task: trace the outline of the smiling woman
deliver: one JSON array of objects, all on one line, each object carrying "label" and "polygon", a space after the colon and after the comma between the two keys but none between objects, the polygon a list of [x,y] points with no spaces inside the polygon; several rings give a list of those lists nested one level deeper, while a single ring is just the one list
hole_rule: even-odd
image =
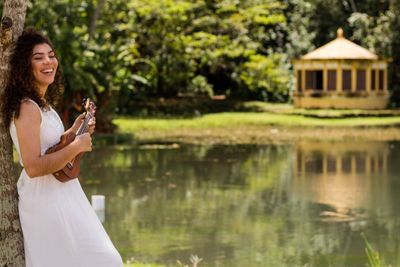
[{"label": "smiling woman", "polygon": [[23,169],[17,183],[19,215],[24,239],[26,266],[59,267],[81,266],[90,267],[122,267],[122,260],[92,208],[81,187],[79,180],[74,177],[66,183],[61,182],[54,177],[53,173],[61,169],[78,155],[92,150],[92,142],[91,135],[94,131],[95,125],[95,118],[90,118],[87,132],[79,135],[70,143],[61,149],[49,154],[44,153],[59,142],[62,135],[76,134],[83,121],[83,114],[77,118],[71,128],[65,131],[61,120],[53,107],[62,89],[58,67],[58,61],[52,43],[44,36],[33,29],[26,29],[18,39],[10,61],[10,71],[2,99],[2,113],[4,124],[9,130]]},{"label": "smiling woman", "polygon": [[17,45],[14,50],[14,54],[10,61],[10,72],[8,73],[7,82],[2,99],[2,116],[4,120],[4,125],[8,126],[14,116],[19,118],[20,109],[23,99],[30,99],[39,105],[40,108],[44,108],[48,105],[56,106],[59,99],[64,88],[62,82],[61,73],[58,67],[58,61],[55,54],[53,45],[48,38],[38,33],[33,28],[27,28],[19,39]]}]

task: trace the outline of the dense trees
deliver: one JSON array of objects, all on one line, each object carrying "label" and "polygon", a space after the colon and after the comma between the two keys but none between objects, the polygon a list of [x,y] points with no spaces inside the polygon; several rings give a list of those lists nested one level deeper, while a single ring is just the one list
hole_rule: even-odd
[{"label": "dense trees", "polygon": [[398,68],[400,51],[398,43],[399,15],[398,0],[367,0],[362,2],[351,0],[250,0],[246,1],[230,0],[128,0],[87,0],[83,1],[69,0],[34,1],[29,8],[27,23],[46,31],[54,41],[59,53],[67,86],[63,106],[63,115],[68,118],[72,110],[77,110],[83,95],[94,96],[105,114],[115,111],[128,114],[138,101],[153,97],[175,97],[179,95],[205,95],[222,94],[235,99],[255,99],[273,101],[285,101],[289,100],[292,81],[290,60],[335,38],[337,27],[343,27],[347,37],[384,57],[393,59],[391,64],[390,89],[395,90],[393,104],[400,102],[399,73]]},{"label": "dense trees", "polygon": [[[59,1],[35,3],[28,14],[27,23],[46,31],[54,41],[60,55],[66,83],[64,113],[67,118],[71,108],[76,105],[83,94],[88,93],[96,97],[103,108],[110,99],[118,102],[116,106],[121,111],[128,111],[133,99],[144,99],[148,97],[173,97],[179,94],[201,94],[205,95],[220,94],[247,99],[252,98],[275,101],[288,99],[288,65],[283,63],[287,60],[284,51],[285,28],[284,3],[273,1],[173,1],[75,1],[57,0]],[[119,98],[111,98],[112,91],[118,93]]]}]

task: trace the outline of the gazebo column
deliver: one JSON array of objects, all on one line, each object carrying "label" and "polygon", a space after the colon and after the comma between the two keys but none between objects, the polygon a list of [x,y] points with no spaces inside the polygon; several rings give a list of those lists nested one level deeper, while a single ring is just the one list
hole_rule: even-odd
[{"label": "gazebo column", "polygon": [[356,64],[354,61],[351,65],[351,92],[356,92],[356,85],[357,77]]},{"label": "gazebo column", "polygon": [[336,157],[336,174],[341,174],[342,172],[342,158],[340,155]]},{"label": "gazebo column", "polygon": [[371,91],[371,73],[372,67],[371,69],[371,64],[368,64],[366,70],[366,87],[367,95],[370,95]]},{"label": "gazebo column", "polygon": [[322,173],[323,171],[324,176],[326,176],[328,172],[328,160],[326,155],[324,155],[323,158]]},{"label": "gazebo column", "polygon": [[375,68],[375,91],[378,92],[380,90],[379,85],[379,68]]},{"label": "gazebo column", "polygon": [[337,80],[336,87],[336,92],[340,94],[343,90],[342,85],[342,62],[340,61],[338,61],[337,73],[336,82]]},{"label": "gazebo column", "polygon": [[352,175],[356,175],[357,168],[357,164],[356,160],[355,155],[352,155],[351,158],[351,162],[350,160],[351,166],[351,173]]},{"label": "gazebo column", "polygon": [[388,72],[387,67],[383,69],[384,73],[384,89],[383,87],[385,95],[388,94]]},{"label": "gazebo column", "polygon": [[302,85],[301,83],[302,91],[304,94],[306,91],[306,72],[303,66],[302,65],[301,72],[302,77],[301,79]]},{"label": "gazebo column", "polygon": [[323,65],[323,92],[326,94],[328,90],[328,75],[327,62],[324,62]]}]

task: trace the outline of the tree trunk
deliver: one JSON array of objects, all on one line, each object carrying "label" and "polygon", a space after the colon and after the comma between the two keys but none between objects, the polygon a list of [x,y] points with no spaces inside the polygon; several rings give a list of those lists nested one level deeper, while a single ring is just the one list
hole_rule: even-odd
[{"label": "tree trunk", "polygon": [[349,0],[351,8],[353,13],[356,12],[357,12],[356,4],[355,4],[354,0]]},{"label": "tree trunk", "polygon": [[[16,187],[16,178],[13,172],[13,168],[12,145],[8,129],[5,129],[3,122],[0,122],[0,209],[0,266],[25,266],[23,240],[18,213],[18,198]],[[6,79],[6,75],[9,68],[9,61],[12,44],[22,32],[26,14],[27,0],[5,0],[3,3],[3,14],[1,23],[0,42],[0,93],[3,92]]]}]

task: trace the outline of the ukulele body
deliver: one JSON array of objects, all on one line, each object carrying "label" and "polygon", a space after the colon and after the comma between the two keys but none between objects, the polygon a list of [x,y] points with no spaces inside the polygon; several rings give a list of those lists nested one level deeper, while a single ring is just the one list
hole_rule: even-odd
[{"label": "ukulele body", "polygon": [[[79,174],[80,170],[80,160],[82,156],[82,152],[74,158],[72,164],[71,162],[67,163],[65,167],[62,169],[53,173],[53,174],[58,181],[62,182],[66,182],[73,179],[77,178]],[[45,153],[48,154],[55,152],[63,148],[69,144],[75,139],[76,135],[75,133],[71,132],[70,133],[62,135],[60,139],[60,142],[55,145],[47,150]]]},{"label": "ukulele body", "polygon": [[[60,138],[60,142],[48,149],[45,153],[48,154],[55,152],[65,147],[75,140],[76,136],[84,133],[88,131],[90,118],[94,118],[95,110],[95,105],[90,99],[86,99],[85,109],[86,113],[84,120],[78,130],[76,134],[71,131],[67,134],[64,133]],[[77,155],[60,170],[53,173],[56,179],[62,182],[66,182],[78,177],[80,170],[80,161],[83,154],[84,153],[80,153]]]}]

